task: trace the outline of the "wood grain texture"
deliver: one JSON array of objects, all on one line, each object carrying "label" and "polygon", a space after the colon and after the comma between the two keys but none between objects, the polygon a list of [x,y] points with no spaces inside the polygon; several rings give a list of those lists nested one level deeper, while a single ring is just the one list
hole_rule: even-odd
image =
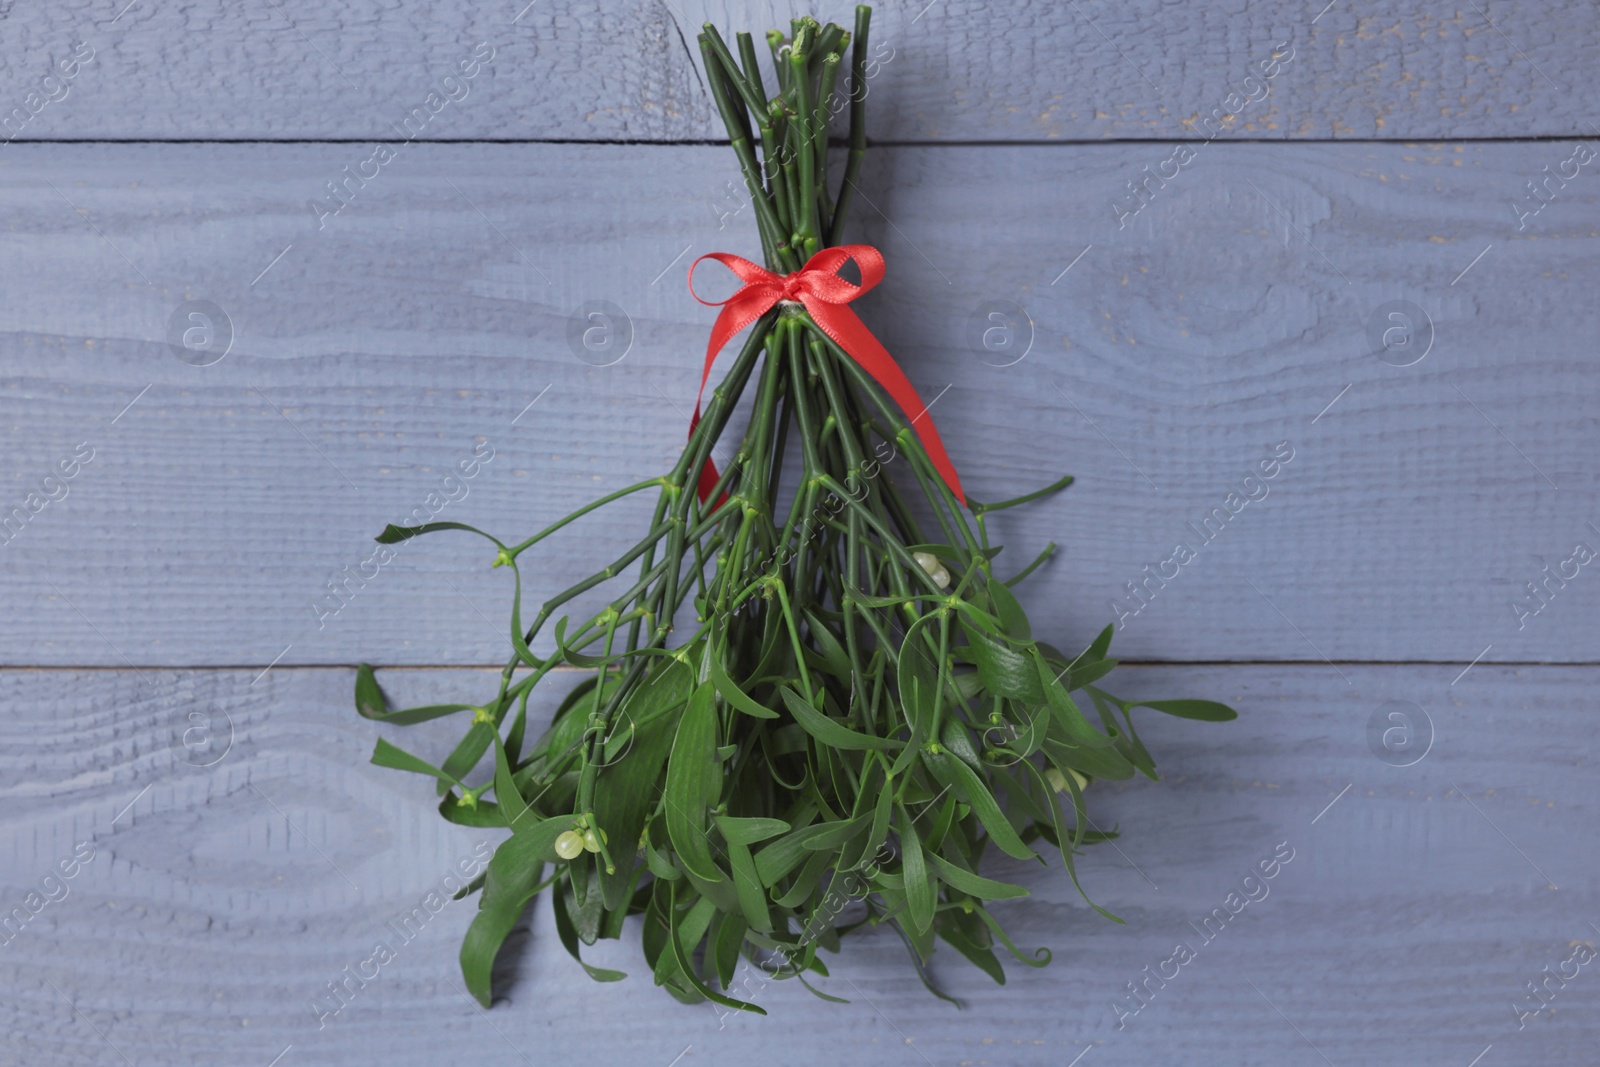
[{"label": "wood grain texture", "polygon": [[[621,985],[591,986],[560,949],[543,907],[502,963],[503,997],[486,1017],[461,993],[454,955],[474,904],[450,903],[321,1029],[310,1000],[362,959],[486,836],[438,820],[428,781],[366,765],[376,729],[351,711],[348,669],[276,669],[255,683],[249,671],[8,671],[0,675],[4,820],[0,824],[0,898],[13,910],[82,841],[94,854],[0,950],[5,1061],[40,1066],[123,1063],[142,1064],[267,1063],[292,1044],[283,1065],[457,1062],[470,1047],[488,1063],[633,1062],[715,1064],[899,1063],[1064,1065],[1089,1047],[1080,1064],[1288,1064],[1322,1062],[1377,1065],[1466,1064],[1492,1043],[1492,1062],[1587,1066],[1600,1031],[1594,967],[1586,967],[1519,1031],[1513,1003],[1597,932],[1600,859],[1586,843],[1600,814],[1593,785],[1594,668],[1479,666],[1453,687],[1442,668],[1301,666],[1124,668],[1113,679],[1128,697],[1205,693],[1237,704],[1242,718],[1221,727],[1148,715],[1141,726],[1165,781],[1096,785],[1090,791],[1092,818],[1124,833],[1115,846],[1091,846],[1080,871],[1092,896],[1127,920],[1119,927],[1090,913],[1060,870],[1002,861],[993,870],[1030,886],[1033,897],[995,909],[1022,947],[1051,947],[1056,960],[1037,972],[1011,963],[1004,990],[941,952],[933,971],[968,1007],[960,1012],[924,994],[887,931],[848,942],[821,988],[852,1003],[828,1005],[787,984],[750,989],[770,1018],[728,1018],[678,1005],[649,984],[633,941],[596,948],[592,959],[635,973]],[[1412,767],[1387,766],[1369,749],[1368,720],[1388,701],[1412,701],[1431,724],[1431,749]],[[401,700],[447,699],[493,684],[489,671],[394,671],[385,680]],[[1282,844],[1294,853],[1258,899],[1205,940],[1192,930]],[[218,723],[231,720],[231,748],[208,768],[179,762],[173,740],[195,711]],[[1196,953],[1120,1030],[1115,1005],[1181,941]],[[447,752],[454,722],[388,733],[425,757]]]},{"label": "wood grain texture", "polygon": [[[1573,545],[1599,545],[1595,444],[1597,235],[1595,194],[1575,181],[1518,228],[1511,198],[1564,145],[1212,145],[1119,229],[1117,196],[1167,145],[884,149],[869,162],[858,235],[886,250],[890,277],[858,306],[925,395],[973,495],[998,500],[1074,472],[1080,481],[1061,497],[995,517],[994,532],[1018,567],[1051,538],[1063,549],[1022,591],[1039,630],[1073,644],[1139,603],[1126,590],[1149,567],[1179,572],[1124,626],[1114,650],[1137,660],[1592,661],[1600,598]],[[0,515],[24,509],[0,551],[0,663],[94,665],[491,664],[505,655],[510,583],[473,538],[452,533],[409,544],[370,580],[352,585],[384,523],[416,515],[476,447],[494,454],[437,514],[518,539],[598,495],[668,468],[680,447],[711,315],[682,286],[688,262],[713,248],[755,255],[747,218],[723,186],[733,172],[725,147],[417,146],[389,164],[320,228],[306,201],[361,152],[350,145],[12,146],[0,161],[9,288],[0,316],[9,372],[0,383]],[[641,499],[559,537],[525,572],[530,605],[632,545],[650,502]],[[204,368],[176,358],[184,300],[212,300],[232,321],[232,351]],[[572,340],[576,310],[607,300],[631,319],[632,348],[607,367]],[[1029,325],[1017,317],[1010,351],[984,348],[985,310],[1001,301],[1027,310],[1033,346],[1009,367]],[[1411,347],[1373,355],[1392,301],[1410,302]],[[1196,532],[1208,515],[1264,488],[1207,543]],[[1294,456],[1263,484],[1244,479],[1282,441]],[[69,482],[44,481],[83,444],[95,452]],[[1180,540],[1197,551],[1186,565],[1164,565]]]},{"label": "wood grain texture", "polygon": [[[352,712],[350,662],[373,660],[390,695],[406,705],[487,694],[505,650],[510,584],[473,538],[451,534],[407,545],[371,576],[372,534],[423,509],[518,538],[603,492],[666,468],[678,452],[711,314],[683,292],[684,268],[707,250],[757,251],[727,147],[661,144],[723,137],[691,53],[700,22],[759,29],[786,21],[793,5],[706,0],[405,4],[0,2],[0,452],[0,1064],[298,1065],[483,1063],[1144,1065],[1592,1065],[1600,1033],[1597,967],[1553,979],[1600,940],[1594,745],[1600,503],[1595,465],[1600,219],[1586,147],[1547,139],[1600,137],[1582,88],[1600,37],[1592,3],[1477,0],[1382,12],[1363,7],[949,0],[878,6],[870,97],[870,153],[856,234],[887,252],[889,280],[858,306],[927,398],[972,494],[994,500],[1075,472],[1068,494],[995,518],[1017,567],[1051,538],[1063,549],[1022,591],[1037,631],[1070,646],[1122,613],[1115,654],[1135,660],[1311,660],[1124,667],[1111,688],[1129,697],[1212,696],[1241,709],[1235,724],[1141,720],[1165,781],[1094,785],[1091,813],[1126,836],[1084,856],[1083,883],[1125,926],[1095,917],[1056,866],[995,865],[1034,896],[995,909],[1022,947],[1056,952],[1042,971],[1010,963],[1004,990],[941,952],[933,972],[966,1010],[931,1000],[887,932],[855,937],[821,987],[846,1006],[744,975],[767,1020],[681,1007],[650,985],[631,930],[586,957],[634,977],[597,987],[561,951],[544,903],[513,934],[488,1014],[462,992],[455,954],[475,904],[429,901],[498,837],[440,821],[429,782],[367,763],[377,732],[433,759],[449,750],[458,722],[381,731]],[[639,499],[556,540],[525,573],[531,604],[632,544],[649,503]],[[1197,931],[1258,863],[1289,847],[1294,857],[1220,934]],[[334,1016],[313,1004],[382,938],[399,953]],[[597,301],[626,316],[627,354],[613,364],[576,341]],[[1261,98],[1198,142],[1281,41],[1294,48]],[[100,139],[325,143],[27,144]],[[557,676],[534,709],[542,720],[572,678]]]},{"label": "wood grain texture", "polygon": [[[282,0],[243,6],[218,0],[132,5],[68,0],[49,4],[5,5],[0,110],[28,109],[5,135],[26,139],[387,139],[481,41],[494,47],[491,65],[416,133],[424,139],[681,140],[723,136],[697,70],[695,35],[703,22],[760,32],[806,10],[849,23],[853,5],[690,0],[446,3],[423,7]],[[1584,0],[1474,0],[1378,10],[1354,4],[1239,5],[1226,10],[1160,1],[1058,3],[1053,0],[935,0],[877,7],[874,30],[883,67],[873,82],[873,136],[887,140],[1024,141],[1194,137],[1231,94],[1258,92],[1243,82],[1281,41],[1292,43],[1294,56],[1265,99],[1245,109],[1228,135],[1267,139],[1596,136],[1582,82],[1600,38],[1600,16]],[[82,41],[94,55],[65,89],[40,83]]]}]

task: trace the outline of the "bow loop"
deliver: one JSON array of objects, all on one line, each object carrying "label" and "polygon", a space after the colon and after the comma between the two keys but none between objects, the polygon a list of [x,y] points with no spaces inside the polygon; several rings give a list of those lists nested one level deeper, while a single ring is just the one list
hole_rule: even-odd
[{"label": "bow loop", "polygon": [[[869,245],[845,245],[821,249],[799,270],[783,277],[749,260],[726,253],[709,253],[696,259],[688,271],[691,296],[703,305],[722,307],[710,335],[690,435],[700,421],[700,400],[717,354],[731,338],[782,301],[802,303],[817,327],[879,383],[910,417],[910,423],[921,439],[932,464],[961,503],[967,503],[957,475],[931,419],[921,425],[928,409],[895,360],[847,305],[877,285],[884,278],[885,262],[881,252]],[[729,268],[744,284],[724,301],[709,301],[700,298],[693,288],[694,269],[705,259],[712,259]],[[699,476],[699,496],[704,503],[719,479],[714,464],[708,459]],[[846,263],[854,260],[862,278],[860,284],[852,283],[837,273]]]},{"label": "bow loop", "polygon": [[[885,264],[883,256],[875,247],[864,245],[849,245],[825,248],[813,255],[796,275],[792,275],[809,294],[830,304],[842,305],[854,300],[876,286],[884,278]],[[863,279],[858,286],[839,275],[838,270],[853,259]]]},{"label": "bow loop", "polygon": [[[704,306],[724,306],[741,297],[752,286],[775,286],[781,291],[785,286],[785,278],[749,260],[728,253],[708,253],[697,258],[691,265],[688,276],[688,287],[692,297]],[[709,301],[698,296],[694,289],[693,282],[694,273],[699,264],[708,258],[723,264],[745,284],[726,299],[719,301]]]}]

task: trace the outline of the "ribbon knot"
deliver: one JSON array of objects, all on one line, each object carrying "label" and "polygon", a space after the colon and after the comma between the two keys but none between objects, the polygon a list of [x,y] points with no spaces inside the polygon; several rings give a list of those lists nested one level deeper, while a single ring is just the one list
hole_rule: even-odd
[{"label": "ribbon knot", "polygon": [[[818,327],[883,387],[908,417],[933,465],[962,505],[967,503],[959,479],[921,398],[894,359],[853,311],[847,305],[877,285],[885,275],[885,259],[876,248],[866,245],[845,245],[822,249],[799,270],[782,276],[750,261],[727,253],[710,253],[697,258],[688,271],[691,296],[704,305],[722,307],[710,335],[690,435],[701,420],[701,400],[714,360],[729,340],[780,302],[802,304]],[[705,259],[713,259],[730,269],[744,284],[723,301],[705,301],[693,290],[693,270]],[[699,493],[702,503],[709,497],[720,477],[709,457],[699,476]],[[862,277],[859,285],[840,276],[838,270],[853,259]]]}]

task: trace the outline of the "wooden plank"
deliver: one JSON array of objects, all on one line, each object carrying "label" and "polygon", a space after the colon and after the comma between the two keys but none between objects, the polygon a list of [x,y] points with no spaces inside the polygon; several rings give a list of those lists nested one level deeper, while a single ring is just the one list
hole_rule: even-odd
[{"label": "wooden plank", "polygon": [[[480,1049],[490,1063],[613,1062],[691,1063],[916,1061],[1023,1064],[1306,1063],[1467,1064],[1493,1044],[1492,1062],[1588,1065],[1599,1034],[1591,966],[1547,987],[1554,1000],[1518,1025],[1529,989],[1594,937],[1600,858],[1584,842],[1600,816],[1590,761],[1597,669],[1478,667],[1451,688],[1446,668],[1289,666],[1128,668],[1114,677],[1128,697],[1202,693],[1235,702],[1243,717],[1223,727],[1149,716],[1140,727],[1166,776],[1163,783],[1097,783],[1089,790],[1092,818],[1123,833],[1115,847],[1090,846],[1079,870],[1091,895],[1127,920],[1121,927],[1089,913],[1060,871],[1005,861],[993,870],[1026,883],[1035,895],[995,910],[1024,948],[1051,947],[1056,960],[1037,972],[1012,964],[1004,990],[941,952],[933,973],[969,1007],[961,1013],[923,993],[888,931],[853,937],[819,987],[852,1003],[826,1005],[789,984],[750,988],[770,1018],[728,1018],[678,1005],[650,985],[632,941],[595,950],[594,960],[635,972],[625,983],[593,987],[561,952],[542,908],[505,962],[504,997],[485,1018],[460,992],[454,953],[474,905],[452,903],[413,927],[403,943],[388,924],[424,904],[484,836],[440,821],[427,781],[366,765],[376,729],[351,712],[348,669],[277,669],[254,683],[253,672],[7,671],[0,678],[7,742],[0,750],[6,816],[0,827],[0,899],[15,909],[43,885],[55,898],[10,934],[0,964],[10,1004],[4,1058],[36,1065],[103,1063],[267,1063],[293,1045],[282,1064],[439,1063]],[[449,699],[494,684],[491,671],[395,671],[385,681],[407,700]],[[1389,701],[1409,701],[1414,742],[1433,741],[1418,763],[1378,759],[1368,737]],[[377,939],[397,942],[396,955],[333,1016],[320,1017],[311,1000],[371,955]],[[232,742],[181,763],[174,735],[227,712]],[[1195,951],[1135,1013],[1127,985],[1161,969],[1179,941]],[[391,734],[424,756],[442,756],[456,724],[433,724]],[[43,880],[81,844],[93,854],[67,879]],[[1253,867],[1293,851],[1268,880],[1243,881]]]},{"label": "wooden plank", "polygon": [[[508,0],[485,6],[456,1],[413,12],[375,3],[326,5],[290,0],[243,8],[218,0],[121,6],[75,0],[8,10],[0,67],[7,72],[0,114],[24,109],[4,134],[22,139],[481,139],[680,140],[723,136],[699,73],[695,36],[702,22],[762,33],[808,5],[685,0],[620,5],[584,0],[555,5]],[[1583,78],[1600,39],[1600,17],[1582,0],[1439,5],[1390,13],[1339,2],[1283,9],[1249,4],[1223,14],[1199,4],[938,0],[877,7],[873,136],[888,140],[1023,141],[1198,137],[1213,112],[1238,113],[1226,136],[1272,139],[1596,136],[1582,101]],[[1281,41],[1293,56],[1273,81],[1248,83]],[[47,81],[82,43],[91,57],[68,81]],[[852,4],[816,4],[822,17],[853,22]],[[446,84],[465,61],[474,78]],[[405,124],[437,92],[433,110]]]},{"label": "wooden plank", "polygon": [[[1118,228],[1127,181],[1170,151],[1154,145],[889,149],[870,159],[857,234],[885,249],[891,274],[859,307],[925,395],[974,496],[996,500],[1075,472],[1080,481],[1062,497],[995,517],[994,534],[1019,566],[1053,538],[1063,552],[1022,590],[1040,632],[1079,642],[1134,605],[1128,582],[1156,592],[1116,642],[1123,657],[1169,659],[1591,661],[1600,604],[1573,545],[1600,545],[1592,451],[1599,370],[1582,353],[1597,330],[1595,194],[1579,184],[1561,190],[1518,233],[1512,198],[1565,145],[1214,145]],[[38,503],[1,549],[0,663],[35,664],[495,663],[505,654],[510,585],[475,538],[450,534],[415,543],[375,568],[371,536],[434,500],[440,515],[518,539],[602,493],[667,469],[680,447],[711,315],[685,292],[682,274],[693,257],[716,248],[755,255],[747,216],[723,188],[733,171],[724,147],[416,146],[320,223],[305,203],[362,151],[351,145],[12,146],[0,162],[10,287],[0,314],[9,374],[0,382],[1,514]],[[650,505],[641,499],[557,539],[525,572],[530,606],[633,544]],[[609,367],[571,340],[589,301],[609,301],[631,316],[632,348]],[[186,301],[212,301],[231,321],[232,351],[212,366],[181,346]],[[1034,343],[1020,363],[983,346],[995,302],[1026,308]],[[95,452],[70,481],[44,482],[81,444]],[[495,450],[471,480],[445,481],[477,448]],[[1264,460],[1276,477],[1244,480]],[[1196,557],[1170,564],[1181,541]]]}]

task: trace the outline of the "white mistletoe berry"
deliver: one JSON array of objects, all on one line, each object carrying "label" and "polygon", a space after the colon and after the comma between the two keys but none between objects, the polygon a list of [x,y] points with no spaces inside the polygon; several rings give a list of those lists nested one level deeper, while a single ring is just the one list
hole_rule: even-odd
[{"label": "white mistletoe berry", "polygon": [[938,587],[942,589],[947,588],[950,584],[952,578],[937,556],[931,553],[918,551],[913,554],[913,558],[929,575]]},{"label": "white mistletoe berry", "polygon": [[565,860],[572,860],[584,852],[585,848],[585,842],[583,836],[573,830],[568,830],[559,835],[555,842],[555,850],[558,856]]}]

